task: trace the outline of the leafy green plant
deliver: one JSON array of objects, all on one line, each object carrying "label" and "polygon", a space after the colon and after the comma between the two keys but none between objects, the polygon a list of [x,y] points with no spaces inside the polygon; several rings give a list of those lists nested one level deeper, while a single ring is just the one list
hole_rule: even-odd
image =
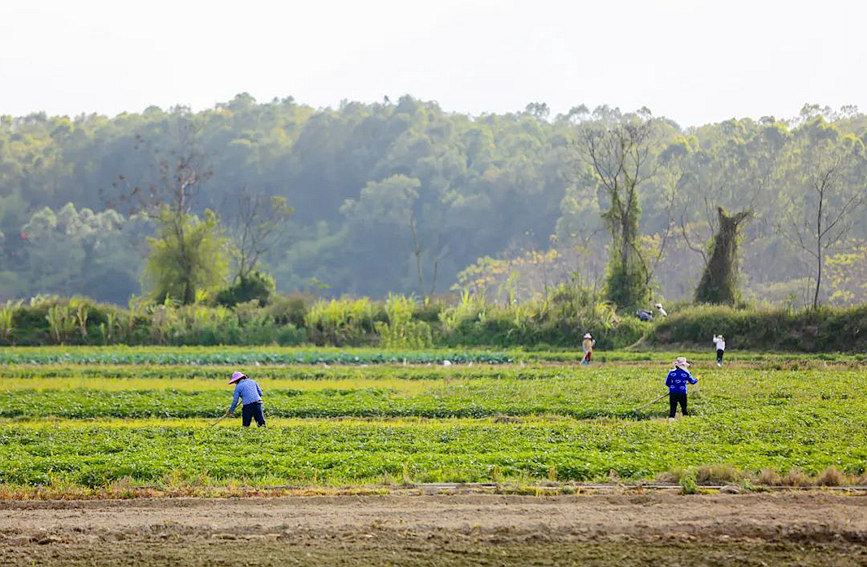
[{"label": "leafy green plant", "polygon": [[698,486],[696,478],[696,474],[694,470],[687,470],[680,476],[679,484],[684,495],[692,495],[698,493]]},{"label": "leafy green plant", "polygon": [[415,311],[415,301],[410,297],[390,294],[385,305],[385,310],[388,318],[387,322],[375,322],[375,328],[380,337],[380,343],[383,347],[393,349],[422,349],[431,347],[433,342],[431,328],[426,322],[413,320],[413,315]]},{"label": "leafy green plant", "polygon": [[49,308],[46,317],[49,324],[51,335],[56,344],[63,344],[75,329],[77,325],[75,313],[70,305],[57,303]]},{"label": "leafy green plant", "polygon": [[12,300],[8,300],[0,308],[0,336],[4,342],[9,343],[11,340],[12,334],[14,330],[14,311],[21,305],[21,301],[13,302]]}]

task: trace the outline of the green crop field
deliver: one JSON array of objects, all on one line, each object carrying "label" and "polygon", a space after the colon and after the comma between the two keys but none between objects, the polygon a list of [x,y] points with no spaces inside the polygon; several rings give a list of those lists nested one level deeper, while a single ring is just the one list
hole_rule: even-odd
[{"label": "green crop field", "polygon": [[[608,353],[608,363],[583,367],[574,362],[574,353],[380,352],[372,350],[210,349],[6,349],[1,352],[0,481],[4,487],[104,487],[116,483],[157,487],[189,483],[211,486],[349,485],[390,482],[593,481],[615,477],[627,481],[650,480],[690,471],[715,470],[727,480],[769,478],[798,471],[813,478],[833,466],[850,482],[863,482],[867,458],[867,372],[854,357],[837,357],[826,363],[801,357],[749,354],[732,357],[737,363],[719,370],[704,352],[693,372],[702,378],[690,394],[691,418],[667,421],[667,398],[640,408],[661,394],[671,353]],[[225,381],[237,365],[263,387],[268,429],[242,429],[238,415],[211,426],[231,402],[232,388]]]}]

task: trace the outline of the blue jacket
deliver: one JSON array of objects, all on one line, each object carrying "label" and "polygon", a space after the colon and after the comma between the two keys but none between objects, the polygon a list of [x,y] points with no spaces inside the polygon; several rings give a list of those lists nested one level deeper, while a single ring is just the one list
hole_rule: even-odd
[{"label": "blue jacket", "polygon": [[691,376],[689,372],[680,368],[676,368],[668,373],[665,384],[669,387],[669,393],[687,393],[687,384],[696,384],[697,380]]},{"label": "blue jacket", "polygon": [[248,378],[246,378],[239,381],[236,385],[232,404],[228,411],[230,413],[234,411],[240,398],[243,400],[243,405],[247,405],[253,403],[261,402],[262,391],[256,382]]}]

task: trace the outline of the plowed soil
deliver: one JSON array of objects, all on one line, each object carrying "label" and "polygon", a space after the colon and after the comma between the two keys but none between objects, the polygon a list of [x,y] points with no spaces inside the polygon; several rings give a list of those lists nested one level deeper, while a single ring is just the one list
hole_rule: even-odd
[{"label": "plowed soil", "polygon": [[662,493],[528,497],[487,494],[460,494],[208,499],[139,499],[124,501],[98,501],[0,502],[0,565],[161,565],[184,566],[225,565],[459,565],[576,565],[599,566],[750,565],[867,566],[867,497],[814,493],[686,496]]}]

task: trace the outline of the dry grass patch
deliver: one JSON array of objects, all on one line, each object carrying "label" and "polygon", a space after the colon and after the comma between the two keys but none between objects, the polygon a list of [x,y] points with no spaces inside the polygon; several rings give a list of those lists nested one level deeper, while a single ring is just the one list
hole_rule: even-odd
[{"label": "dry grass patch", "polygon": [[758,484],[769,486],[781,486],[783,482],[781,475],[775,470],[766,468],[761,470],[756,480]]},{"label": "dry grass patch", "polygon": [[850,484],[850,479],[846,474],[835,467],[831,466],[822,471],[817,477],[816,484],[820,486],[845,486]]},{"label": "dry grass patch", "polygon": [[739,482],[743,479],[744,474],[733,467],[728,465],[714,465],[699,467],[696,474],[696,480],[699,484],[714,485]]},{"label": "dry grass patch", "polygon": [[806,472],[799,468],[795,467],[786,472],[781,481],[783,486],[801,487],[813,485],[813,479]]}]

